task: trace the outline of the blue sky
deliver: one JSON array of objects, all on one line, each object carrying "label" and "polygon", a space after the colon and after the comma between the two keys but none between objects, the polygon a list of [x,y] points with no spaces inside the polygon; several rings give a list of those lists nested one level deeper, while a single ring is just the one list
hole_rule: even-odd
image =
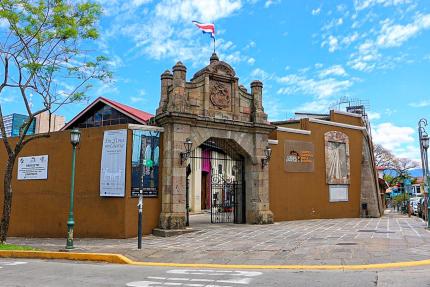
[{"label": "blue sky", "polygon": [[[187,78],[190,79],[195,72],[207,64],[212,50],[210,38],[197,30],[190,21],[215,22],[217,33],[217,52],[220,58],[233,66],[242,83],[247,87],[254,78],[264,81],[264,105],[270,120],[280,120],[293,117],[294,112],[327,112],[329,107],[341,97],[348,97],[368,101],[370,106],[369,114],[372,123],[374,140],[391,150],[398,156],[419,159],[416,126],[420,117],[430,117],[430,1],[408,0],[354,0],[348,1],[282,0],[185,0],[181,1],[169,0],[156,1],[144,0],[128,1],[100,1],[105,11],[100,23],[102,37],[97,43],[97,53],[108,55],[115,79],[110,85],[99,84],[91,92],[92,100],[99,96],[107,97],[153,113],[158,105],[160,89],[160,74],[180,60],[188,67]],[[24,111],[19,99],[12,98],[2,102],[5,113]],[[60,112],[70,119],[88,103],[83,103],[63,108]]]}]

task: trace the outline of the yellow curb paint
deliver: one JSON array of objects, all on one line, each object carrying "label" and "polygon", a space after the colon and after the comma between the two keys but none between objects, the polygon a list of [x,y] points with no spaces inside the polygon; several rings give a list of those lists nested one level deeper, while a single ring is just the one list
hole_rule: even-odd
[{"label": "yellow curb paint", "polygon": [[389,263],[352,265],[249,265],[227,264],[193,263],[172,263],[150,262],[140,262],[134,261],[120,254],[98,253],[59,252],[39,251],[24,251],[2,250],[0,253],[0,257],[7,258],[20,258],[43,259],[58,259],[67,260],[90,261],[95,261],[120,264],[125,264],[137,266],[159,267],[190,268],[203,268],[226,269],[279,269],[302,270],[357,270],[376,269],[399,268],[413,267],[430,265],[430,259],[417,261],[413,261]]}]

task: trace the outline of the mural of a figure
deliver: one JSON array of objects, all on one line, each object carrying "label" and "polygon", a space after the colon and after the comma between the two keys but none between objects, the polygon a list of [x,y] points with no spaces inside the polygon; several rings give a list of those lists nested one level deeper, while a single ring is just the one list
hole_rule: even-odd
[{"label": "mural of a figure", "polygon": [[326,170],[327,184],[350,184],[350,172],[349,143],[349,139],[347,135],[341,132],[335,131],[331,131],[326,133],[325,134],[325,156]]},{"label": "mural of a figure", "polygon": [[328,165],[329,177],[335,179],[344,179],[348,173],[346,163],[346,149],[344,143],[332,142],[328,142]]}]

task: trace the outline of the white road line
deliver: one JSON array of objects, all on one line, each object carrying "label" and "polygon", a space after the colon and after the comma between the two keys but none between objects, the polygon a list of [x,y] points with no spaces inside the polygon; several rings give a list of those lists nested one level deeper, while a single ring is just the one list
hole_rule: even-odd
[{"label": "white road line", "polygon": [[163,277],[158,277],[152,276],[148,276],[147,279],[160,280],[164,280],[167,278]]},{"label": "white road line", "polygon": [[416,228],[413,228],[410,224],[408,220],[405,220],[408,225],[418,236],[418,237],[422,237],[421,236],[415,229]]}]

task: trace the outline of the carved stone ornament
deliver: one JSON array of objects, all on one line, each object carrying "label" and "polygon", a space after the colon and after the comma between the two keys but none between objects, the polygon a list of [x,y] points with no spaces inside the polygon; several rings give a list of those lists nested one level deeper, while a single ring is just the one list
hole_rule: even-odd
[{"label": "carved stone ornament", "polygon": [[230,106],[231,100],[231,96],[229,91],[227,87],[223,84],[219,82],[214,82],[211,88],[210,89],[210,99],[212,103],[214,106],[219,108],[220,109],[225,108]]}]

